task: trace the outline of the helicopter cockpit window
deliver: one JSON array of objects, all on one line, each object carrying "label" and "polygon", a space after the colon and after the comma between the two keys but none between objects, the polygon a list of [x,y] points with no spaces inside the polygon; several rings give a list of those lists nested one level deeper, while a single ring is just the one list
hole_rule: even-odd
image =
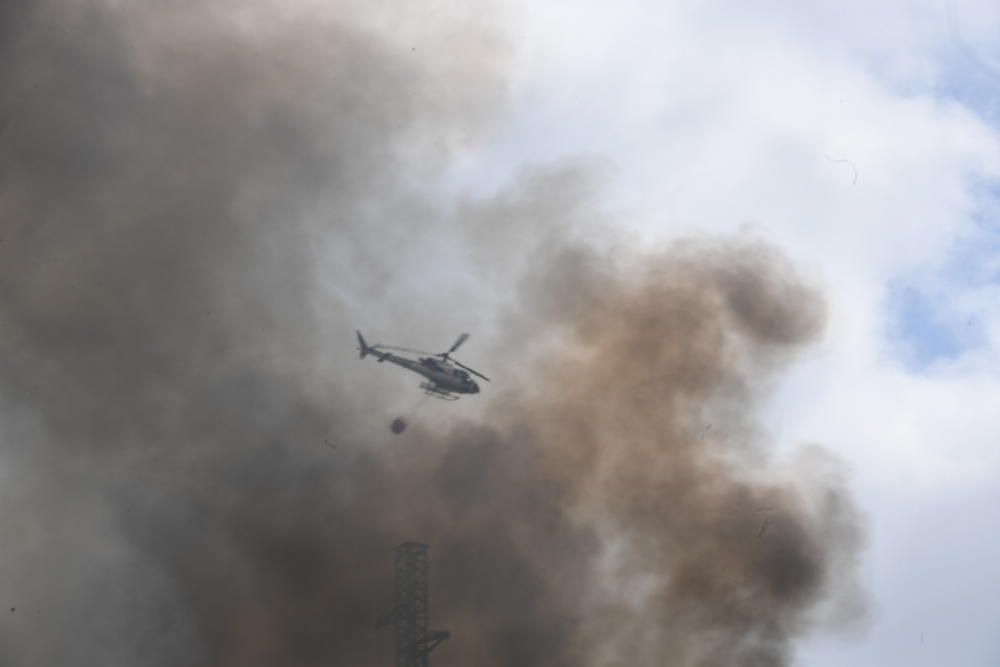
[{"label": "helicopter cockpit window", "polygon": [[462,379],[466,379],[470,376],[469,375],[466,371],[462,370],[457,370],[456,372],[456,376]]}]

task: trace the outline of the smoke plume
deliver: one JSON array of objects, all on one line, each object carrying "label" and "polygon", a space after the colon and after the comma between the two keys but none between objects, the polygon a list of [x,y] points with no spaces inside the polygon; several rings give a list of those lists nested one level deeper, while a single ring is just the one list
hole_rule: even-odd
[{"label": "smoke plume", "polygon": [[[503,109],[507,48],[500,13],[439,4],[434,11],[388,14],[366,3],[5,2],[0,18],[0,610],[0,664],[32,667],[55,665],[390,665],[391,639],[373,628],[391,593],[391,547],[409,538],[432,543],[432,623],[454,634],[432,657],[438,665],[788,665],[796,640],[820,623],[831,607],[850,608],[861,529],[834,460],[815,447],[780,466],[754,414],[779,373],[821,329],[823,304],[773,249],[744,239],[695,239],[655,252],[608,251],[599,243],[573,240],[570,229],[593,222],[585,177],[571,169],[529,173],[497,196],[442,205],[427,188],[455,157],[484,140]],[[414,395],[417,381],[355,357],[352,330],[361,325],[403,344],[471,329],[482,368],[494,377],[473,413],[437,408],[411,416],[406,432],[394,437],[385,426]]]}]

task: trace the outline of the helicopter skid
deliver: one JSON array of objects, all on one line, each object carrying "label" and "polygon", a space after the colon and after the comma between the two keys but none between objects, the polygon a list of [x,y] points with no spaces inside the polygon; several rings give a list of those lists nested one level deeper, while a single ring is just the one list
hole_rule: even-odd
[{"label": "helicopter skid", "polygon": [[455,401],[459,399],[459,396],[455,395],[443,390],[431,383],[425,382],[420,385],[420,388],[424,390],[425,394],[442,400]]}]

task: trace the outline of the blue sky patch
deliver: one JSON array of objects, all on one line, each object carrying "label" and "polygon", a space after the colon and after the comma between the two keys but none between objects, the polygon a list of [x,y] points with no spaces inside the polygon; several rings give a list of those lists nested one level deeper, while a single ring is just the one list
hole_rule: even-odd
[{"label": "blue sky patch", "polygon": [[969,232],[955,241],[944,264],[934,269],[905,276],[890,286],[887,302],[888,320],[888,334],[896,354],[911,370],[924,370],[935,363],[954,359],[984,342],[977,314],[962,308],[959,302],[962,295],[982,288],[1000,284],[1000,188],[995,184],[973,185],[977,204],[973,217],[974,225]]},{"label": "blue sky patch", "polygon": [[888,302],[890,324],[889,328],[894,350],[911,370],[922,370],[937,362],[957,358],[968,346],[958,332],[960,324],[971,328],[971,323],[958,323],[952,318],[948,318],[935,297],[915,287],[907,285],[891,287]]}]

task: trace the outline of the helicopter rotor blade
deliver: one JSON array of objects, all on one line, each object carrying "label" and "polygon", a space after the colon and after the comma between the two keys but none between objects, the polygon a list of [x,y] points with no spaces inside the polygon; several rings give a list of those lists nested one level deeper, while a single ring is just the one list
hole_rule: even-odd
[{"label": "helicopter rotor blade", "polygon": [[452,353],[456,351],[469,337],[469,333],[462,333],[448,351],[440,355],[446,358]]},{"label": "helicopter rotor blade", "polygon": [[396,346],[391,346],[378,344],[370,347],[386,350],[390,350],[406,352],[425,355],[434,356],[435,353],[408,348]]},{"label": "helicopter rotor blade", "polygon": [[477,371],[453,359],[449,360],[456,365],[477,376],[487,381],[491,381],[488,377]]}]

